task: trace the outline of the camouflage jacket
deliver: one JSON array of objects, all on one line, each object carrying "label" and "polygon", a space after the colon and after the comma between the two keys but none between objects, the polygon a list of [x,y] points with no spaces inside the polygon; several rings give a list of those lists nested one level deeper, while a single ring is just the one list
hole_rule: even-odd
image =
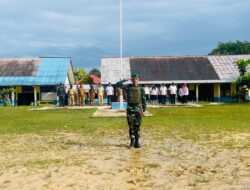
[{"label": "camouflage jacket", "polygon": [[[139,86],[135,86],[131,84],[127,85],[124,85],[125,80],[121,80],[123,81],[119,81],[116,85],[121,88],[126,92],[127,108],[128,109],[132,111],[136,111],[145,112],[146,110],[146,97],[145,92],[143,88]],[[137,91],[138,93],[134,96],[130,95],[134,92],[131,91]],[[134,100],[136,101],[133,101]]]}]

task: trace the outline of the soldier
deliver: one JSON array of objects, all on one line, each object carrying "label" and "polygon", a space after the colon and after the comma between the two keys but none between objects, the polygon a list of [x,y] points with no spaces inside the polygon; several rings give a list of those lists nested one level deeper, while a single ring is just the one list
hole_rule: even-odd
[{"label": "soldier", "polygon": [[127,121],[129,126],[130,146],[130,147],[139,148],[141,147],[139,143],[140,133],[140,128],[142,120],[142,116],[144,116],[144,113],[146,109],[146,100],[145,93],[143,88],[139,86],[139,75],[137,74],[132,74],[131,79],[132,83],[131,85],[123,86],[121,84],[128,80],[123,80],[118,83],[119,86],[125,89],[127,96],[127,107],[126,111],[127,117]]},{"label": "soldier", "polygon": [[64,86],[61,82],[60,85],[57,90],[57,95],[59,98],[59,106],[65,106],[65,98],[66,94]]}]

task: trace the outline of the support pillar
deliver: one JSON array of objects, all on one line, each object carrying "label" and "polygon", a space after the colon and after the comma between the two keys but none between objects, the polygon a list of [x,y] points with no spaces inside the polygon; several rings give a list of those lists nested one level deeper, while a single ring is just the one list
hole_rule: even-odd
[{"label": "support pillar", "polygon": [[220,84],[214,84],[214,102],[220,102],[221,95],[220,90]]},{"label": "support pillar", "polygon": [[11,92],[11,106],[15,107],[13,106],[15,106],[15,93],[13,92]]},{"label": "support pillar", "polygon": [[199,100],[199,86],[200,85],[196,84],[196,102],[200,101]]},{"label": "support pillar", "polygon": [[218,84],[218,101],[220,102],[221,95],[220,90],[220,84]]},{"label": "support pillar", "polygon": [[34,106],[37,106],[37,93],[36,86],[34,86]]}]

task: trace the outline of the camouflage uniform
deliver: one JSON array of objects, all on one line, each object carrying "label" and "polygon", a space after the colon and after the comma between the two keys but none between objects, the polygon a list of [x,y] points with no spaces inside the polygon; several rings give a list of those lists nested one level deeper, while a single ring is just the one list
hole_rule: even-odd
[{"label": "camouflage uniform", "polygon": [[66,94],[65,89],[63,85],[64,84],[60,84],[60,86],[59,86],[57,91],[57,95],[59,98],[59,104],[60,106],[64,106],[65,104],[65,98]]},{"label": "camouflage uniform", "polygon": [[131,142],[130,143],[130,147],[132,147],[139,148],[140,146],[139,142],[140,134],[140,128],[142,121],[142,112],[145,112],[146,108],[146,98],[145,93],[143,88],[139,86],[130,85],[126,86],[122,86],[122,83],[126,81],[124,80],[119,82],[121,87],[126,90],[127,102],[127,107],[126,112],[127,116],[127,120],[129,127],[129,134]]}]

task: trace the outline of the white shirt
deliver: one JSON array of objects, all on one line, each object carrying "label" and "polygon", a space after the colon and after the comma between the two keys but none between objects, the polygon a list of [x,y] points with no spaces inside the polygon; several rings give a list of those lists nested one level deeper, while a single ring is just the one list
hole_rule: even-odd
[{"label": "white shirt", "polygon": [[158,95],[157,88],[153,89],[152,87],[151,94],[152,95]]},{"label": "white shirt", "polygon": [[149,94],[150,94],[150,90],[149,87],[144,87],[144,90],[146,95]]},{"label": "white shirt", "polygon": [[171,85],[169,88],[170,92],[170,94],[176,94],[177,90],[177,87],[175,85]]},{"label": "white shirt", "polygon": [[106,88],[106,92],[108,96],[113,95],[114,94],[114,90],[113,86],[107,86]]},{"label": "white shirt", "polygon": [[165,86],[161,86],[160,91],[161,95],[167,95],[167,87]]},{"label": "white shirt", "polygon": [[179,88],[179,96],[183,96],[182,88]]}]

